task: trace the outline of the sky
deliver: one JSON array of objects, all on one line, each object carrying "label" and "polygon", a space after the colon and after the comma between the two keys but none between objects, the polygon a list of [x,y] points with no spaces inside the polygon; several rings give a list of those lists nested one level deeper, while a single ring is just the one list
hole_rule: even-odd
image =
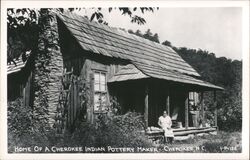
[{"label": "sky", "polygon": [[[225,57],[233,59],[242,60],[242,9],[236,7],[232,8],[228,7],[203,7],[190,8],[186,7],[184,8],[160,8],[153,13],[149,12],[143,14],[135,11],[135,13],[142,16],[146,20],[146,24],[142,25],[135,24],[130,22],[130,18],[121,14],[118,10],[115,10],[110,13],[108,13],[107,9],[101,9],[104,16],[104,20],[108,22],[109,26],[127,29],[125,30],[131,29],[135,32],[138,28],[143,33],[149,28],[153,34],[158,32],[160,42],[167,40],[171,42],[173,46],[179,47],[183,47],[206,50],[213,53],[218,57]],[[94,11],[92,10],[85,10],[78,14],[89,15]]]}]

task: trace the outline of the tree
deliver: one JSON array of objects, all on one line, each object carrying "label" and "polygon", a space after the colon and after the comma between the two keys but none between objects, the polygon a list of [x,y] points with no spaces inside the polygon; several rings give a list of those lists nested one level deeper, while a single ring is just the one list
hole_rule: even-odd
[{"label": "tree", "polygon": [[149,28],[143,35],[140,30],[136,30],[136,32],[132,32],[134,31],[130,29],[127,31],[132,34],[136,35],[140,37],[142,37],[146,39],[151,40],[151,41],[159,43],[159,37],[157,33],[153,34]]},{"label": "tree", "polygon": [[159,43],[159,37],[157,33],[155,33],[152,38],[152,41]]},{"label": "tree", "polygon": [[164,40],[166,41],[162,42],[162,46],[163,45],[167,46],[172,47],[171,41],[170,43],[168,40]]},{"label": "tree", "polygon": [[135,33],[135,35],[137,35],[141,37],[143,37],[143,35],[140,30],[137,30]]},{"label": "tree", "polygon": [[152,40],[152,36],[153,34],[149,28],[144,34],[143,36],[145,39]]}]

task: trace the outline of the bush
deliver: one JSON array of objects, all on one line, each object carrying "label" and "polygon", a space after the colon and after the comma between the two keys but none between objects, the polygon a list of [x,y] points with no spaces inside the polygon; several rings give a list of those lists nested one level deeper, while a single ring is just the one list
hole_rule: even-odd
[{"label": "bush", "polygon": [[[217,134],[215,138],[214,136],[206,137],[206,138],[211,141],[208,141],[202,144],[206,148],[206,152],[213,153],[232,153],[236,152],[239,153],[242,151],[241,138],[241,133],[237,132],[230,133],[226,132],[220,131],[218,135]],[[234,150],[234,147],[236,147],[236,150]]]},{"label": "bush", "polygon": [[19,98],[14,101],[10,102],[8,102],[8,112],[7,110],[8,118],[8,140],[9,152],[11,149],[12,151],[14,146],[27,145],[26,141],[25,143],[26,137],[25,139],[26,135],[29,135],[32,129],[31,126],[31,118],[32,120],[31,110],[27,107],[23,105],[22,100],[23,99]]},{"label": "bush", "polygon": [[221,103],[221,107],[218,111],[218,125],[220,129],[220,130],[229,131],[241,131],[242,127],[242,103],[241,94],[237,93],[235,93],[232,90],[233,93],[225,93],[228,95],[224,97],[224,100],[222,104]]},{"label": "bush", "polygon": [[110,145],[114,147],[125,147],[123,146],[130,147],[139,147],[137,146],[146,147],[152,147],[152,145],[146,137],[144,132],[142,132],[144,129],[144,125],[143,121],[142,116],[136,113],[129,112],[126,114],[121,116],[117,116],[112,119],[106,123],[102,126],[101,130],[104,131],[103,137],[100,144],[101,145],[105,146]]},{"label": "bush", "polygon": [[24,106],[22,103],[22,99],[18,99],[8,103],[8,150],[10,153],[14,152],[14,147],[30,147],[39,146],[44,148],[47,147],[57,146],[58,147],[74,147],[78,146],[101,147],[105,147],[109,146],[114,147],[149,147],[153,144],[150,142],[142,131],[144,130],[144,125],[142,116],[135,113],[130,112],[124,115],[108,117],[101,114],[100,115],[96,125],[91,124],[86,122],[80,122],[73,133],[66,133],[60,137],[57,136],[55,131],[51,127],[50,131],[45,130],[47,125],[42,122],[38,123],[34,123],[32,116],[32,109],[28,106]]},{"label": "bush", "polygon": [[[184,152],[195,153],[241,153],[242,151],[241,133],[240,132],[236,132],[230,133],[231,132],[218,131],[216,135],[212,134],[205,134],[198,136],[191,137],[185,140],[177,140],[172,144],[168,144],[169,149],[170,148],[176,148],[195,147],[193,148],[199,147],[204,149],[196,150],[197,149],[186,151],[182,151],[184,154]],[[163,149],[165,145],[162,144],[161,143],[157,149],[165,153]],[[176,153],[180,151],[178,151],[167,151],[167,153]]]},{"label": "bush", "polygon": [[8,131],[20,136],[24,135],[25,133],[29,133],[31,129],[31,119],[32,121],[31,109],[23,105],[22,100],[23,99],[19,98],[14,101],[10,102],[8,102],[8,112],[7,110],[8,118]]},{"label": "bush", "polygon": [[50,146],[56,143],[55,134],[54,130],[46,131],[45,129],[46,124],[42,122],[34,124],[32,112],[32,108],[29,106],[24,106],[22,100],[22,98],[19,98],[13,101],[9,102],[8,103],[8,108],[7,112],[8,120],[8,150],[10,153],[13,152],[15,147],[32,147],[37,145],[42,146]]},{"label": "bush", "polygon": [[143,131],[144,130],[143,121],[140,115],[135,113],[129,112],[125,115],[115,116],[111,118],[100,116],[99,119],[99,124],[97,128],[94,126],[85,122],[81,124],[75,132],[71,135],[67,135],[67,138],[65,138],[64,145],[70,146],[75,145],[81,146],[102,147],[110,146],[115,147],[152,147],[153,145],[146,137]]}]

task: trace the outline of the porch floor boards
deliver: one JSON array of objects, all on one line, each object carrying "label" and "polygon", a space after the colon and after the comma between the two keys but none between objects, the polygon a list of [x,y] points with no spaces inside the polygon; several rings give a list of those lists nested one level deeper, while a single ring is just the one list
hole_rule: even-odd
[{"label": "porch floor boards", "polygon": [[[195,134],[202,133],[212,132],[217,130],[217,127],[203,127],[199,128],[193,127],[189,127],[188,129],[184,128],[173,129],[174,135],[175,136],[183,136],[191,134]],[[152,136],[154,136],[152,137],[157,136],[155,137],[163,135],[163,130],[158,130],[160,131],[149,131],[145,133],[151,137]]]},{"label": "porch floor boards", "polygon": [[190,134],[193,134],[204,133],[216,131],[218,129],[215,127],[210,127],[196,128],[194,127],[186,130],[185,129],[183,130],[173,130],[174,134],[174,136],[182,136]]}]

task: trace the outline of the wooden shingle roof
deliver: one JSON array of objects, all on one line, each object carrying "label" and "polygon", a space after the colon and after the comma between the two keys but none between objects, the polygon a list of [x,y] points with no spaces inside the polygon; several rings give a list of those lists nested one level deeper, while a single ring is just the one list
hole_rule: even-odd
[{"label": "wooden shingle roof", "polygon": [[105,25],[90,21],[84,17],[75,14],[69,13],[62,14],[58,14],[60,18],[71,32],[76,38],[79,42],[83,49],[107,56],[125,59],[131,60],[133,62],[144,63],[153,66],[157,66],[169,70],[177,71],[181,73],[184,73],[189,75],[200,76],[191,66],[187,63],[174,51],[169,47],[148,40],[118,29],[109,27]]},{"label": "wooden shingle roof", "polygon": [[[12,63],[7,65],[7,74],[10,74],[18,72],[22,70],[25,66],[27,62],[27,60],[25,62],[23,62],[21,57],[18,57],[20,58],[16,60],[15,58],[15,60],[16,66],[12,61]],[[27,59],[28,59],[30,55],[31,52],[29,51],[27,52],[26,53]]]},{"label": "wooden shingle roof", "polygon": [[[197,86],[210,88],[222,90],[223,88],[220,87],[207,82],[190,76],[185,75],[180,73],[174,72],[169,71],[169,72],[159,70],[161,69],[153,68],[143,68],[137,69],[132,63],[121,68],[108,82],[110,83],[115,82],[119,82],[123,81],[132,80],[143,79],[152,77],[160,79],[163,79],[176,82],[190,84],[197,85]],[[143,73],[139,70],[142,70],[147,71],[146,74]],[[143,66],[146,67],[148,66]]]},{"label": "wooden shingle roof", "polygon": [[57,14],[59,18],[65,25],[78,42],[83,49],[89,51],[96,54],[100,54],[105,56],[118,58],[128,60],[138,69],[146,76],[178,82],[191,84],[195,84],[201,86],[217,89],[222,89],[222,88],[203,81],[193,77],[200,77],[200,75],[186,62],[180,57],[180,55],[173,50],[171,48],[131,34],[127,32],[101,24],[95,22],[91,22],[86,18],[76,14],[66,12],[64,13],[59,13]]},{"label": "wooden shingle roof", "polygon": [[148,78],[150,77],[144,74],[139,70],[132,64],[128,64],[128,65],[121,67],[119,71],[116,73],[115,74],[113,77],[108,80],[109,83],[114,82],[118,82],[130,80],[135,80]]}]

